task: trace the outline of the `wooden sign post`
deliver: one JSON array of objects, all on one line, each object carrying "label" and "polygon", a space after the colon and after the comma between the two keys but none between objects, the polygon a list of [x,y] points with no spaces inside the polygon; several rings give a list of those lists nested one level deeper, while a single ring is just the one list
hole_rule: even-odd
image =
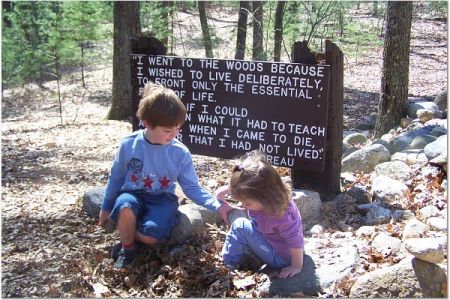
[{"label": "wooden sign post", "polygon": [[[329,91],[331,84],[331,65],[312,63],[290,63],[212,59],[204,59],[169,56],[149,52],[161,52],[161,47],[153,47],[154,51],[142,51],[143,48],[152,49],[147,39],[145,48],[138,42],[134,43],[133,52],[131,59],[133,98],[133,107],[135,113],[145,84],[150,81],[158,83],[174,90],[187,107],[188,115],[178,137],[193,153],[224,158],[233,158],[246,152],[256,149],[264,151],[273,165],[292,168],[295,188],[305,184],[317,189],[308,181],[299,180],[297,172],[310,172],[314,174],[322,174],[328,171],[326,164],[329,148],[327,138],[334,125],[330,126]],[[138,120],[134,119],[133,130],[139,127]],[[323,181],[318,187],[324,187]]]},{"label": "wooden sign post", "polygon": [[[328,200],[332,197],[340,192],[340,182],[342,151],[343,125],[343,53],[335,44],[326,39],[325,50],[325,63],[330,66],[330,79],[329,96],[326,144],[325,149],[325,169],[321,172],[311,172],[307,170],[295,169],[292,172],[294,187],[305,187],[310,188],[320,193],[322,199]],[[315,57],[306,46],[306,41],[294,43],[292,51],[292,60],[295,62],[313,64],[317,64]]]}]

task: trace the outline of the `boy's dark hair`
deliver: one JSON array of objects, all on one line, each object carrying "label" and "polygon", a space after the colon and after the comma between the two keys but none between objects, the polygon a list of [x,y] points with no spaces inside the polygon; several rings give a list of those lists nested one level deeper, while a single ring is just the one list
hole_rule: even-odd
[{"label": "boy's dark hair", "polygon": [[140,101],[136,115],[141,121],[147,121],[152,128],[159,126],[169,127],[174,126],[180,126],[184,124],[187,112],[185,106],[174,91],[159,84],[150,82],[145,86],[142,98]]},{"label": "boy's dark hair", "polygon": [[251,198],[261,203],[264,208],[264,212],[268,214],[281,216],[286,210],[289,204],[291,197],[291,193],[290,186],[284,183],[276,169],[270,163],[263,152],[258,150],[254,150],[249,153],[243,158],[242,162],[233,168],[229,183],[231,196],[236,199],[243,198]]}]

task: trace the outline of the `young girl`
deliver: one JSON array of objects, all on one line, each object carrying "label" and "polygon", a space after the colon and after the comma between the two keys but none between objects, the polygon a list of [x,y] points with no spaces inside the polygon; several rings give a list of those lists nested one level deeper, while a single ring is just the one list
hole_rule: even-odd
[{"label": "young girl", "polygon": [[226,265],[237,267],[246,249],[250,250],[263,261],[270,266],[282,269],[278,277],[282,278],[291,277],[302,271],[303,261],[303,250],[304,244],[301,217],[296,205],[292,200],[290,188],[284,183],[276,170],[261,151],[251,151],[241,163],[233,168],[229,185],[219,188],[215,194],[218,199],[224,201],[227,194],[231,194],[231,197],[239,201],[246,210],[250,219],[242,217],[236,219],[232,224],[227,234],[222,251],[223,260]]}]

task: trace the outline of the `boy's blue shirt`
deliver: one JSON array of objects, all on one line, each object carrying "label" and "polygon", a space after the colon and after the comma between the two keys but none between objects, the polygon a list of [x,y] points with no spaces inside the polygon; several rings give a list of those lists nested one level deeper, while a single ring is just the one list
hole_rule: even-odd
[{"label": "boy's blue shirt", "polygon": [[176,181],[178,182],[186,196],[195,202],[195,203],[215,212],[221,205],[219,201],[199,185],[197,175],[193,163],[191,154],[186,146],[176,139],[165,145],[159,145],[151,144],[144,138],[144,130],[138,130],[122,140],[111,169],[101,209],[109,212],[113,209],[115,201],[120,191],[133,191],[138,190],[153,194],[170,193],[175,194]]}]

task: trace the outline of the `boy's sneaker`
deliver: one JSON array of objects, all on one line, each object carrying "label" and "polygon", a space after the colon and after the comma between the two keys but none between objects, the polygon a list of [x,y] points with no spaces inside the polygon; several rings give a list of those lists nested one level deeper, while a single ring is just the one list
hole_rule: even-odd
[{"label": "boy's sneaker", "polygon": [[121,248],[117,255],[117,258],[114,265],[115,269],[126,269],[130,267],[137,255],[137,248],[135,247],[131,249],[127,249]]},{"label": "boy's sneaker", "polygon": [[122,244],[120,241],[119,243],[112,247],[111,252],[111,256],[114,261],[116,261],[118,257],[119,252],[122,248]]}]

